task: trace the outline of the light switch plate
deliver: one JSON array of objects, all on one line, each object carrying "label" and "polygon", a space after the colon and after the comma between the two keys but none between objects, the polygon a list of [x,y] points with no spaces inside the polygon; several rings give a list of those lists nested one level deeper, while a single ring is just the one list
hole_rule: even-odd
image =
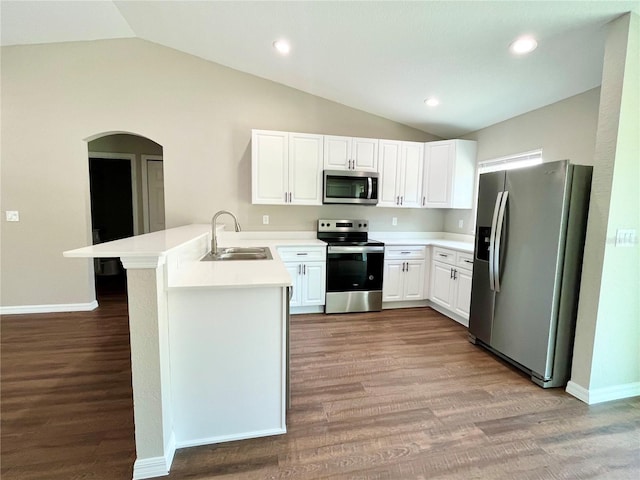
[{"label": "light switch plate", "polygon": [[262,223],[265,225],[269,224],[269,215],[263,215],[262,219]]},{"label": "light switch plate", "polygon": [[616,234],[616,241],[615,243],[616,247],[631,247],[635,245],[637,241],[637,231],[634,229],[617,229]]},{"label": "light switch plate", "polygon": [[458,224],[458,228],[463,228],[464,223],[462,219],[459,219]]},{"label": "light switch plate", "polygon": [[19,212],[17,211],[6,211],[6,221],[11,222],[19,222]]},{"label": "light switch plate", "polygon": [[397,226],[397,217],[392,217],[392,226]]}]

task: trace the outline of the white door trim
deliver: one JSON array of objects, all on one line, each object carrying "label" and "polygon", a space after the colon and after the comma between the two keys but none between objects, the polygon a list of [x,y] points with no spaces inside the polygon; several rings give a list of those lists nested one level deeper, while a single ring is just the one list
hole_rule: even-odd
[{"label": "white door trim", "polygon": [[149,203],[148,180],[148,172],[147,161],[163,161],[163,155],[155,155],[141,154],[142,172],[142,189],[143,211],[144,234],[150,232]]},{"label": "white door trim", "polygon": [[136,155],[129,153],[96,152],[92,151],[89,151],[88,158],[116,159],[127,160],[130,162],[131,172],[132,195],[133,223],[133,234],[138,235],[141,233],[139,228],[138,199],[138,186],[136,168]]}]

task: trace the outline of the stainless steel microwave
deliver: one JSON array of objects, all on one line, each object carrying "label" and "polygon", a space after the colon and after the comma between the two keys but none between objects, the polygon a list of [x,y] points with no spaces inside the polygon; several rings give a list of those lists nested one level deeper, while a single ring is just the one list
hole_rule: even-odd
[{"label": "stainless steel microwave", "polygon": [[379,178],[378,173],[374,172],[331,170],[324,170],[324,185],[323,204],[355,204],[376,205],[378,202],[378,184]]}]

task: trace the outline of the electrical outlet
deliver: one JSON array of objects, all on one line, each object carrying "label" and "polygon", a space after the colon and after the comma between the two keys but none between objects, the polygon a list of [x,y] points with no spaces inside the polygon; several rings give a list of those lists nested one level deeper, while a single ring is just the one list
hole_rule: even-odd
[{"label": "electrical outlet", "polygon": [[269,223],[269,215],[263,215],[262,220],[263,225],[268,225]]},{"label": "electrical outlet", "polygon": [[392,226],[397,226],[397,217],[392,217]]},{"label": "electrical outlet", "polygon": [[19,222],[19,212],[17,211],[6,211],[6,221],[9,222]]},{"label": "electrical outlet", "polygon": [[459,219],[458,224],[458,228],[463,228],[464,223],[462,219]]}]

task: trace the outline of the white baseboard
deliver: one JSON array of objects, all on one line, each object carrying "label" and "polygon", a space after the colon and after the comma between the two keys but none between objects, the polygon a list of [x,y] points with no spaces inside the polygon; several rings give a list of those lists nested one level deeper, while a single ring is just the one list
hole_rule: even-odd
[{"label": "white baseboard", "polygon": [[0,306],[0,314],[4,315],[19,314],[48,313],[73,312],[82,311],[90,311],[94,310],[98,307],[98,303],[95,299],[94,301],[87,303],[61,304],[30,305],[20,306]]},{"label": "white baseboard", "polygon": [[409,308],[413,308],[424,307],[429,306],[429,302],[426,300],[421,300],[417,301],[401,301],[383,302],[382,307],[383,310],[392,309]]},{"label": "white baseboard", "polygon": [[165,455],[161,456],[142,459],[136,459],[133,470],[133,480],[139,480],[164,476],[168,475],[172,464],[176,449],[175,434],[172,432],[167,445],[165,447]]},{"label": "white baseboard", "polygon": [[277,428],[275,429],[271,429],[258,431],[248,432],[242,434],[230,435],[226,435],[203,438],[182,441],[177,444],[178,448],[192,447],[197,446],[213,444],[246,439],[262,437],[275,435],[286,434],[286,428]]},{"label": "white baseboard", "polygon": [[315,305],[315,306],[293,307],[291,307],[290,312],[291,315],[300,314],[319,313],[323,313],[324,311],[324,305]]},{"label": "white baseboard", "polygon": [[608,387],[589,390],[570,380],[567,385],[566,391],[573,396],[582,401],[590,405],[610,401],[640,396],[640,382],[636,382]]},{"label": "white baseboard", "polygon": [[469,320],[464,318],[458,314],[443,307],[431,301],[429,303],[430,307],[440,313],[454,320],[464,326],[468,328]]}]

